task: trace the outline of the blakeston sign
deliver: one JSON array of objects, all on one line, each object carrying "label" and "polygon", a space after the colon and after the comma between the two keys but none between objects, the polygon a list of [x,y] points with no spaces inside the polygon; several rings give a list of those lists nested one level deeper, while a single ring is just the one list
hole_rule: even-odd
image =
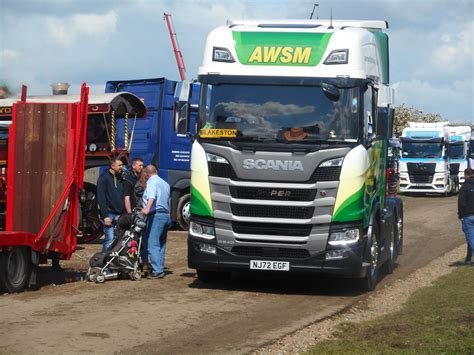
[{"label": "blakeston sign", "polygon": [[264,32],[239,32],[235,31],[233,34],[237,56],[240,63],[247,65],[269,65],[292,66],[315,66],[319,64],[326,49],[332,33],[310,33]]}]

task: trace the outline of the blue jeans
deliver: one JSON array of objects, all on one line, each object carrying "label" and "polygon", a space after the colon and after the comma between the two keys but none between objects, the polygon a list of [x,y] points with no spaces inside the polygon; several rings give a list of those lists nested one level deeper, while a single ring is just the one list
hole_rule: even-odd
[{"label": "blue jeans", "polygon": [[467,243],[467,252],[466,261],[470,261],[472,257],[472,251],[474,248],[474,215],[463,217],[462,228],[465,235]]},{"label": "blue jeans", "polygon": [[[102,248],[102,252],[106,252],[112,243],[114,239],[114,225],[108,226],[105,225],[103,219],[101,219],[101,222],[103,226],[104,236],[104,240]],[[120,215],[115,213],[109,212],[108,217],[112,219],[113,222],[117,217],[121,216]]]},{"label": "blue jeans", "polygon": [[152,267],[152,271],[155,273],[160,273],[164,272],[165,259],[167,235],[167,232],[171,223],[171,219],[169,214],[161,213],[156,213],[156,214],[149,216],[147,220],[147,227],[144,234],[143,243],[144,246],[142,254],[142,261],[145,262],[149,260]]}]

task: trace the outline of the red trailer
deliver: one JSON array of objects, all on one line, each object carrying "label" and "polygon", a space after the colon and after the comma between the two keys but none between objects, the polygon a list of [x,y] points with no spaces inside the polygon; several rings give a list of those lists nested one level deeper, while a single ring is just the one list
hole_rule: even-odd
[{"label": "red trailer", "polygon": [[[64,95],[26,98],[26,91],[21,99],[8,106],[0,104],[0,114],[11,116],[11,124],[8,123],[8,146],[7,161],[0,161],[2,172],[6,172],[6,226],[5,231],[0,232],[0,292],[17,292],[35,283],[37,265],[45,262],[54,255],[68,261],[76,248],[76,236],[80,234],[78,205],[80,197],[84,198],[83,187],[84,169],[88,167],[103,165],[113,153],[119,150],[115,145],[116,133],[113,129],[117,117],[143,117],[146,113],[146,109],[140,99],[129,93],[115,95],[110,93],[108,98],[95,96],[90,104],[89,88],[83,83],[80,96]],[[105,140],[97,128],[100,124],[107,133]],[[91,142],[91,137],[95,137],[98,141]],[[0,190],[0,201],[2,197],[1,185]]]}]

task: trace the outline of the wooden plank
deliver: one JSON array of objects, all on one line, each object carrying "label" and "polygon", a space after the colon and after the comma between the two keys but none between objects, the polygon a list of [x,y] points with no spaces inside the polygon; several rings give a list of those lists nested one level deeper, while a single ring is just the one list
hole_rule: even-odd
[{"label": "wooden plank", "polygon": [[[18,105],[19,118],[16,122],[17,132],[17,138],[15,146],[15,180],[14,213],[12,230],[23,231],[37,234],[52,211],[64,189],[69,172],[66,171],[67,147],[69,139],[68,134],[68,119],[67,104],[29,104],[27,105]],[[61,216],[61,208],[44,234],[46,238],[61,231],[60,224],[56,224]],[[64,233],[59,233],[59,240],[64,240]],[[74,144],[72,138],[70,144]]]}]

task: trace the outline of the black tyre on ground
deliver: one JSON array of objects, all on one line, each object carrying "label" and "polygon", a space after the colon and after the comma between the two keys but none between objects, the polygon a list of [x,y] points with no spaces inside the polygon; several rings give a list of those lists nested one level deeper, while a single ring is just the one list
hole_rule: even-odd
[{"label": "black tyre on ground", "polygon": [[389,257],[386,261],[383,266],[383,272],[386,274],[392,274],[395,269],[396,265],[396,261],[398,257],[397,236],[396,234],[397,232],[396,224],[394,224],[393,229],[392,236],[391,234],[389,245]]},{"label": "black tyre on ground", "polygon": [[89,183],[84,183],[84,190],[86,198],[84,203],[80,204],[79,213],[79,228],[83,234],[83,238],[78,238],[78,243],[89,243],[94,241],[100,238],[103,234],[103,230],[99,215],[99,209],[97,199],[97,194],[96,185]]},{"label": "black tyre on ground", "polygon": [[397,257],[403,254],[403,240],[404,242],[403,233],[403,211],[399,211],[399,212],[397,216],[396,226],[397,246]]},{"label": "black tyre on ground", "polygon": [[378,224],[374,223],[369,241],[368,240],[369,245],[367,247],[367,254],[365,260],[368,264],[366,276],[360,279],[360,286],[363,291],[370,291],[374,290],[378,282],[379,276],[379,257],[380,253],[379,238],[379,233]]},{"label": "black tyre on ground", "polygon": [[224,282],[229,280],[231,276],[231,272],[227,271],[214,271],[197,269],[197,273],[199,280],[205,283],[219,283]]},{"label": "black tyre on ground", "polygon": [[180,197],[178,201],[177,208],[177,221],[178,225],[181,230],[188,230],[189,228],[190,212],[190,194],[188,193]]},{"label": "black tyre on ground", "polygon": [[6,250],[0,253],[0,291],[3,292],[13,293],[22,291],[28,287],[30,277],[32,269],[32,265],[29,248],[24,246],[13,247],[11,250]]}]

